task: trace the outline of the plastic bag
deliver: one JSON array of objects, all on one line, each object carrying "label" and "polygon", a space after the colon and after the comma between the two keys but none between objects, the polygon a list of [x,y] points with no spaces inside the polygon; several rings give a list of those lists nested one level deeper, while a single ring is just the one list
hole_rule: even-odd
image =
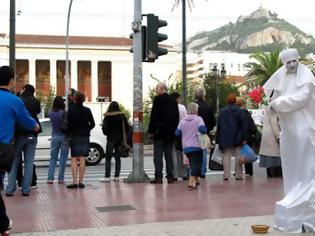
[{"label": "plastic bag", "polygon": [[244,144],[241,149],[241,161],[247,163],[251,163],[256,161],[257,159],[257,155],[253,150],[248,144]]},{"label": "plastic bag", "polygon": [[223,164],[223,152],[220,150],[218,145],[216,143],[215,148],[211,157],[211,160],[221,165]]}]

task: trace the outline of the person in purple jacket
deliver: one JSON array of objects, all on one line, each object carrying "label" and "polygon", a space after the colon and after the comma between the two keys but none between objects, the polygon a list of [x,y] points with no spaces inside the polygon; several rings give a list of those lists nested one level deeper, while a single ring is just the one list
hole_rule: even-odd
[{"label": "person in purple jacket", "polygon": [[198,132],[205,134],[207,133],[207,129],[202,118],[198,114],[198,104],[194,103],[190,103],[187,107],[187,115],[181,120],[175,133],[178,136],[182,136],[182,141],[183,151],[186,155],[188,157],[191,170],[191,174],[189,178],[188,185],[188,189],[192,190],[200,187],[200,183],[201,169],[203,157],[203,152],[200,146],[198,135]]}]

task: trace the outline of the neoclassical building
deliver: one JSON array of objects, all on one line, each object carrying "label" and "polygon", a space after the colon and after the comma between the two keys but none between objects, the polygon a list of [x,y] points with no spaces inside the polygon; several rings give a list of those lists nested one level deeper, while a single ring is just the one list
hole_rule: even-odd
[{"label": "neoclassical building", "polygon": [[[126,38],[104,37],[93,37],[69,36],[69,43],[70,87],[84,92],[87,97],[87,102],[95,103],[98,96],[103,96],[107,97],[109,101],[115,100],[120,102],[132,111],[133,91],[133,58],[129,50],[132,44],[131,40]],[[43,35],[16,35],[16,89],[19,90],[24,84],[29,83],[35,86],[38,93],[45,96],[49,93],[49,89],[53,88],[56,94],[63,96],[65,95],[65,57],[66,53],[64,36]],[[154,63],[143,63],[143,86],[144,98],[150,86],[154,86],[156,82],[149,77],[152,75],[160,80],[165,80],[171,75],[176,73],[176,52],[174,48],[169,48],[168,55],[161,57]],[[8,35],[0,34],[0,65],[8,64],[9,60],[9,40]]]}]

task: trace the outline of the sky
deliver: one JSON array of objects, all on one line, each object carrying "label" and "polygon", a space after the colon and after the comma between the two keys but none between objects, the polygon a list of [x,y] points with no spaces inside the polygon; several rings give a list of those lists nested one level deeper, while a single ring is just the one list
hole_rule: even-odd
[{"label": "sky", "polygon": [[[217,1],[209,0],[194,0],[194,7],[190,10],[187,5],[187,36],[188,38],[201,31],[209,31],[220,27],[230,22],[235,22],[240,15],[247,15],[256,10],[261,6],[273,12],[278,13],[278,17],[282,18],[297,26],[306,33],[315,36],[315,16],[312,5],[312,0],[287,1],[281,0],[221,0]],[[69,35],[94,36],[105,36],[128,37],[131,32],[131,23],[133,19],[134,4],[134,0],[73,0],[70,22],[70,26]],[[19,13],[16,18],[16,34],[22,34],[65,35],[66,31],[67,12],[70,0],[16,0],[16,13]],[[169,38],[167,43],[172,44],[180,43],[182,35],[181,20],[181,5],[172,10],[175,0],[142,0],[142,14],[152,13],[159,16],[159,18],[167,21],[169,25],[159,30],[163,33],[167,34]],[[0,6],[0,33],[9,33],[9,16],[10,0],[2,0]]]}]

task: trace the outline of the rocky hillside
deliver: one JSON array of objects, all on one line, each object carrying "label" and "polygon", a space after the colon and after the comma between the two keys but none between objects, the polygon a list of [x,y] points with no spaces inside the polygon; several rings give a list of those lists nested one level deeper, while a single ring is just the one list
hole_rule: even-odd
[{"label": "rocky hillside", "polygon": [[256,52],[257,50],[270,51],[277,49],[281,50],[285,47],[296,47],[302,55],[311,52],[315,52],[315,41],[313,37],[303,32],[293,25],[282,19],[278,18],[277,14],[260,7],[258,10],[247,16],[240,16],[236,23],[230,23],[210,32],[202,32],[197,34],[188,40],[187,41],[188,50],[198,52],[208,50],[221,50],[248,53]]}]

